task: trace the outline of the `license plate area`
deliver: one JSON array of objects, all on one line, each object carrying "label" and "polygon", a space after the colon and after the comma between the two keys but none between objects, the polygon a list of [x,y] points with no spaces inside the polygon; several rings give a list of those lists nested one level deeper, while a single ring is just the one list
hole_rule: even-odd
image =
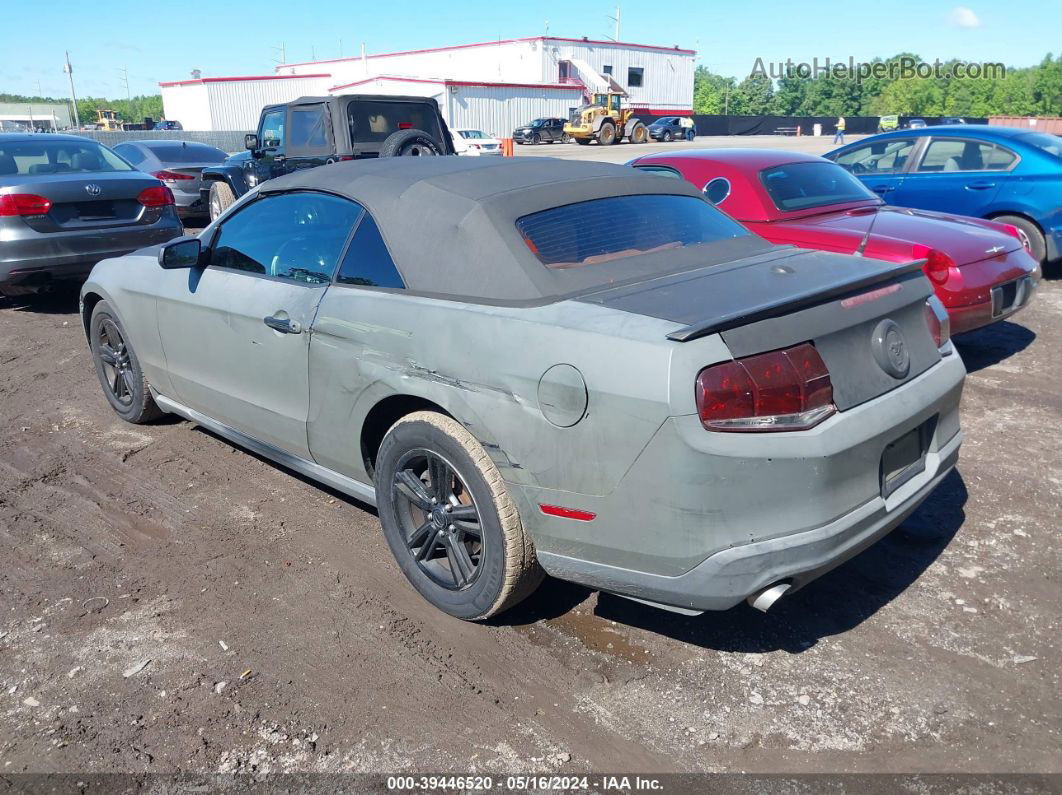
[{"label": "license plate area", "polygon": [[992,288],[991,292],[992,302],[992,316],[997,317],[1009,311],[1015,307],[1018,301],[1019,291],[1019,282],[1015,281]]},{"label": "license plate area", "polygon": [[906,483],[925,471],[926,457],[937,419],[933,417],[887,445],[882,455],[880,469],[881,494],[883,498],[887,498]]}]

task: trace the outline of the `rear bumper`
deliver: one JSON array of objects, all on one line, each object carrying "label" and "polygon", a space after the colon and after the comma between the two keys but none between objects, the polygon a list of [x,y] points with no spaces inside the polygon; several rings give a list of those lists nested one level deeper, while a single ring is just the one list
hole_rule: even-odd
[{"label": "rear bumper", "polygon": [[[846,560],[902,522],[955,464],[961,439],[958,411],[966,368],[953,351],[935,366],[901,387],[837,415],[809,431],[771,434],[728,434],[705,432],[696,416],[672,417],[660,428],[611,494],[596,496],[516,486],[521,513],[534,538],[542,566],[551,575],[615,593],[692,610],[726,609],[781,578],[801,585]],[[916,429],[927,429],[923,468],[891,492],[882,486],[883,454],[890,445]],[[541,515],[538,504],[561,505],[595,513],[592,522]]]},{"label": "rear bumper", "polygon": [[170,240],[183,234],[183,228],[176,213],[167,213],[166,217],[152,225],[136,228],[100,229],[75,233],[34,234],[30,236],[0,241],[0,286],[31,289],[45,287],[55,280],[83,278],[97,262]]},{"label": "rear bumper", "polygon": [[[689,571],[678,576],[663,576],[604,565],[545,552],[539,552],[539,561],[550,575],[638,599],[695,611],[728,609],[780,580],[789,582],[792,593],[863,551],[901,524],[924,500],[956,465],[962,436],[958,431],[939,451],[929,454],[925,472],[918,479],[907,484],[887,501],[878,497],[831,523],[803,532],[735,547],[714,554]],[[888,504],[898,497],[902,499],[890,508]]]},{"label": "rear bumper", "polygon": [[981,328],[1011,316],[1029,304],[1038,286],[1038,273],[1028,276],[991,288],[989,299],[971,305],[947,308],[951,326],[951,333],[955,335]]}]

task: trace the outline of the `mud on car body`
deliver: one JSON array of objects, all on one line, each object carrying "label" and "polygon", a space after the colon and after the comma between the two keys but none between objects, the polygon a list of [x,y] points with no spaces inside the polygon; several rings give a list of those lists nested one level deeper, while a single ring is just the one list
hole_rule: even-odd
[{"label": "mud on car body", "polygon": [[947,318],[917,262],[904,266],[767,244],[715,209],[689,184],[603,163],[445,158],[339,163],[272,179],[195,237],[97,266],[83,292],[83,317],[104,395],[119,414],[133,423],[172,411],[235,442],[377,507],[385,536],[405,576],[428,601],[457,617],[477,620],[500,612],[532,592],[544,573],[679,610],[725,609],[749,597],[763,606],[854,554],[900,523],[954,466],[961,437],[957,412],[965,371],[948,338]]}]

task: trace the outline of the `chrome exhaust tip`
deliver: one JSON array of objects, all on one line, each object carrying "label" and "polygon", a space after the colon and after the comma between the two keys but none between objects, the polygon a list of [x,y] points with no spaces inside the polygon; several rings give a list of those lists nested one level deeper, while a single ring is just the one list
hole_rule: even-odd
[{"label": "chrome exhaust tip", "polygon": [[752,607],[766,613],[775,602],[791,588],[791,582],[779,582],[767,587],[759,592],[749,595],[746,601]]}]

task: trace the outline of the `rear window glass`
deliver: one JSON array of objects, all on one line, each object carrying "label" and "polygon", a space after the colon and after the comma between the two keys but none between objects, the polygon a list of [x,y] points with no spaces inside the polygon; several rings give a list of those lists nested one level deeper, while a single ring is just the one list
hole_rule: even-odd
[{"label": "rear window glass", "polygon": [[8,143],[0,140],[0,175],[32,175],[37,174],[125,172],[134,170],[131,166],[107,148],[87,139],[83,141],[28,141]]},{"label": "rear window glass", "polygon": [[431,103],[416,103],[360,100],[348,104],[348,117],[351,128],[352,141],[356,143],[382,142],[390,135],[401,130],[410,129],[421,130],[441,141],[442,137],[438,121],[438,114],[434,111]]},{"label": "rear window glass", "polygon": [[1044,133],[1028,133],[1023,135],[1018,136],[1017,140],[1029,145],[1036,147],[1049,154],[1062,158],[1062,137]]},{"label": "rear window glass", "polygon": [[788,164],[766,169],[760,173],[761,181],[778,210],[788,211],[879,198],[843,168],[835,164],[822,162]]},{"label": "rear window glass", "polygon": [[745,229],[701,199],[688,196],[650,194],[599,199],[545,210],[517,219],[517,227],[529,249],[550,269],[567,269],[593,265],[653,252],[677,249],[749,235]]},{"label": "rear window glass", "polygon": [[179,163],[218,163],[227,158],[225,151],[204,144],[194,143],[186,144],[167,144],[163,145],[153,144],[148,147],[153,155],[164,163],[174,164]]}]

